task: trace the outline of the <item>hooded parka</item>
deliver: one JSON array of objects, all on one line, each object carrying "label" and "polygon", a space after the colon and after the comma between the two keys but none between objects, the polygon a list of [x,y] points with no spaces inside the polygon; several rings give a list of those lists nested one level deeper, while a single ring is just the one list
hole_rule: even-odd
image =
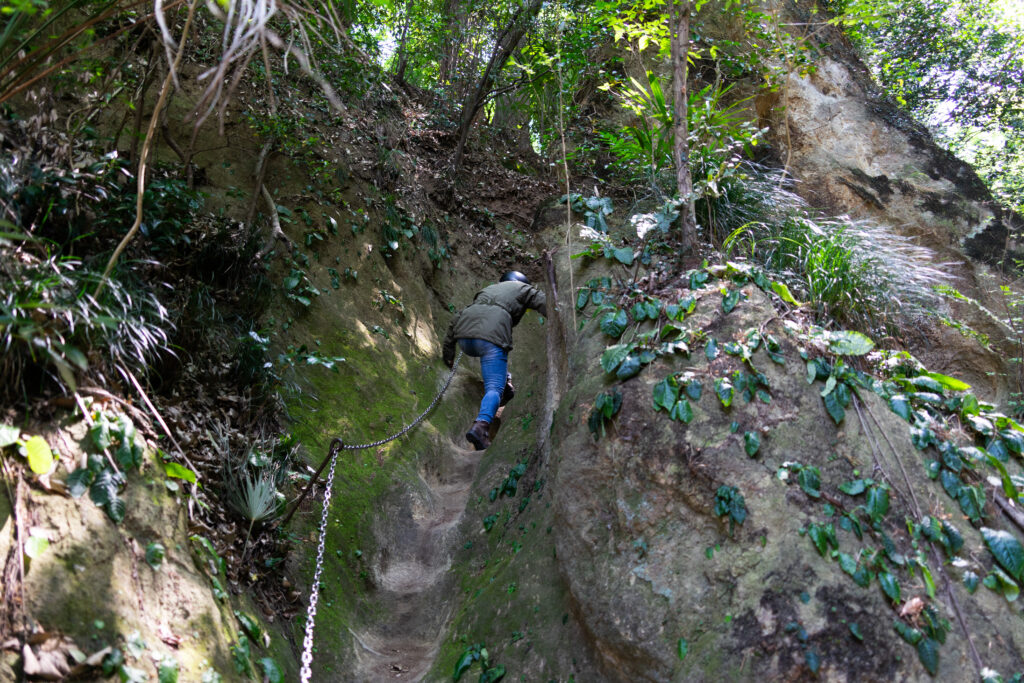
[{"label": "hooded parka", "polygon": [[454,360],[455,344],[458,339],[482,339],[492,342],[506,351],[512,350],[512,329],[521,319],[527,309],[533,309],[546,316],[546,298],[544,293],[532,285],[512,280],[491,285],[478,292],[472,303],[457,314],[450,323],[443,345],[443,359],[449,367]]}]

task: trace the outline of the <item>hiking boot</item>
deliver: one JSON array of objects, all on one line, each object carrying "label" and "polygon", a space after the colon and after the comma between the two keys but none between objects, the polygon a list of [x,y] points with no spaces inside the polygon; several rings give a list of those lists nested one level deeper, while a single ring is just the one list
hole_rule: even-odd
[{"label": "hiking boot", "polygon": [[503,390],[502,396],[499,403],[499,408],[505,405],[513,399],[515,394],[515,389],[511,381],[511,375],[507,374],[506,384]]},{"label": "hiking boot", "polygon": [[489,423],[477,420],[473,424],[466,434],[467,440],[473,444],[475,450],[483,450],[490,446],[489,429]]}]

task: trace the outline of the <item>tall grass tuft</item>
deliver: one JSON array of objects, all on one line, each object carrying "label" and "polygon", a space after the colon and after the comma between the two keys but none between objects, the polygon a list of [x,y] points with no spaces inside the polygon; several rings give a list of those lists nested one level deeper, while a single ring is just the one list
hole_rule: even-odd
[{"label": "tall grass tuft", "polygon": [[114,279],[99,300],[91,295],[99,275],[85,268],[80,260],[47,254],[35,255],[23,247],[15,247],[8,234],[8,239],[0,242],[0,397],[10,400],[32,393],[48,384],[47,378],[65,390],[74,391],[77,387],[76,378],[86,374],[101,380],[115,368],[124,368],[138,375],[145,375],[148,365],[159,353],[170,352],[166,329],[171,327],[167,311],[154,295]]},{"label": "tall grass tuft", "polygon": [[936,265],[934,253],[891,231],[888,227],[871,221],[828,216],[810,207],[805,201],[785,186],[781,172],[746,163],[743,171],[723,187],[718,197],[706,196],[697,203],[698,220],[707,225],[714,240],[721,243],[726,255],[739,253],[758,261],[782,278],[795,293],[812,304],[820,318],[831,318],[847,325],[885,335],[907,330],[940,304],[935,288],[949,280]]}]

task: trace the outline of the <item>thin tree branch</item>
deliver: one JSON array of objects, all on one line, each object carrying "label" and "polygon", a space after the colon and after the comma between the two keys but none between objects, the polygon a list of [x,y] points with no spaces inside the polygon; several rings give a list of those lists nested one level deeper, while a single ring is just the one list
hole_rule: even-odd
[{"label": "thin tree branch", "polygon": [[188,14],[175,62],[170,66],[150,121],[140,158],[137,174],[137,187],[136,216],[133,225],[112,254],[95,290],[93,296],[98,298],[106,283],[109,275],[115,266],[120,255],[140,228],[143,216],[143,203],[145,187],[146,164],[155,130],[167,98],[174,75],[183,57],[191,26],[198,0],[191,0],[189,5]]}]

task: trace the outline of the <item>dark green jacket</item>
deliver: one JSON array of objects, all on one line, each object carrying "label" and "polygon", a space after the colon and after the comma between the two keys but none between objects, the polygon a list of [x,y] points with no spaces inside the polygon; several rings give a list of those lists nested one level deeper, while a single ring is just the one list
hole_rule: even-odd
[{"label": "dark green jacket", "polygon": [[516,281],[506,281],[491,285],[477,293],[472,304],[460,311],[451,321],[443,345],[443,359],[450,366],[454,358],[456,340],[466,338],[477,338],[489,341],[508,351],[512,349],[512,329],[521,319],[527,309],[533,309],[546,316],[546,299],[544,293],[531,285]]}]

